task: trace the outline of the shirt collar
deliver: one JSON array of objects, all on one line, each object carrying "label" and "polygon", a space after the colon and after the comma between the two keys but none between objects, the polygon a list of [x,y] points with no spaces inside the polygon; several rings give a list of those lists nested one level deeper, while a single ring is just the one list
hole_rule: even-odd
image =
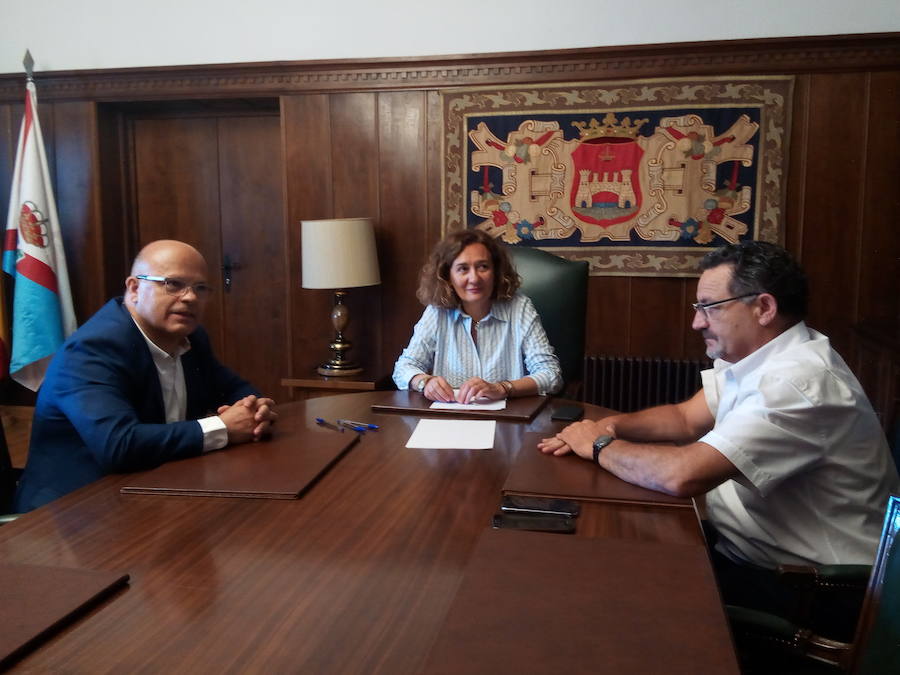
[{"label": "shirt collar", "polygon": [[[484,323],[488,318],[492,318],[506,322],[510,320],[510,303],[502,301],[494,301],[489,311],[479,323]],[[470,316],[463,311],[461,307],[456,307],[451,310],[451,319],[454,323]]]},{"label": "shirt collar", "polygon": [[165,358],[174,359],[180,357],[191,349],[190,341],[186,336],[180,345],[176,349],[174,353],[170,354],[154,343],[144,332],[139,324],[131,317],[134,324],[141,334],[147,344],[154,359],[159,358]]}]

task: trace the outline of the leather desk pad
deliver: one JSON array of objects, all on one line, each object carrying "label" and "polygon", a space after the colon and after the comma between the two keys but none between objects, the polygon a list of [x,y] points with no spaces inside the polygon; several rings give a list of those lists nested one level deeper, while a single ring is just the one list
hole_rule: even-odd
[{"label": "leather desk pad", "polygon": [[338,433],[330,429],[318,427],[290,431],[276,427],[273,437],[267,440],[230,447],[193,458],[170,462],[150,471],[136,474],[120,489],[123,494],[162,494],[186,496],[207,496],[282,499],[297,499],[336,463],[359,438],[355,432]]},{"label": "leather desk pad", "polygon": [[502,410],[480,410],[476,409],[458,410],[431,409],[432,402],[423,395],[417,392],[406,391],[384,392],[390,397],[386,402],[371,405],[373,411],[399,413],[418,416],[428,415],[432,416],[455,416],[471,418],[486,418],[500,420],[531,421],[547,403],[550,397],[544,396],[531,396],[508,399],[506,408]]}]

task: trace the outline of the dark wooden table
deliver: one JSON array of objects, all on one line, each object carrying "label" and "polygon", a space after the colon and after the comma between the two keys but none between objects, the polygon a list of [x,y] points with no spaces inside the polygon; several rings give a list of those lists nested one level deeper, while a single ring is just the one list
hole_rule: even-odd
[{"label": "dark wooden table", "polygon": [[[109,476],[0,528],[0,562],[118,571],[131,574],[130,586],[26,656],[17,667],[38,672],[92,673],[97,671],[414,673],[420,670],[446,616],[475,544],[498,508],[502,486],[517,453],[537,451],[520,445],[524,433],[559,428],[546,407],[531,423],[498,422],[496,448],[488,451],[409,450],[404,447],[417,418],[396,414],[372,414],[369,406],[389,392],[371,392],[312,399],[280,406],[281,416],[300,416],[312,430],[315,417],[367,420],[381,425],[380,431],[368,433],[300,500],[123,495],[118,492],[127,477]],[[697,544],[702,541],[694,509],[607,503],[584,503],[576,536]],[[599,416],[600,410],[587,405],[587,416]]]}]

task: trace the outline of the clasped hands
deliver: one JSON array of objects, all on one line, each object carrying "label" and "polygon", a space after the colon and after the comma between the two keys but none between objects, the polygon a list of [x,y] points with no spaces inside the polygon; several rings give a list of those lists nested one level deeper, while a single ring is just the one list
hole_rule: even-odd
[{"label": "clasped hands", "polygon": [[560,432],[552,437],[542,439],[538,444],[538,449],[545,454],[560,456],[573,452],[584,459],[593,460],[593,443],[599,436],[606,435],[616,436],[615,423],[614,417],[608,417],[597,421],[583,420],[575,422],[567,426]]},{"label": "clasped hands", "polygon": [[274,409],[275,403],[272,399],[249,395],[231,405],[220,406],[217,410],[218,415],[226,425],[229,445],[259,440],[270,433],[271,426],[276,420],[278,416]]},{"label": "clasped hands", "polygon": [[506,397],[506,389],[499,383],[490,383],[478,377],[469,378],[459,388],[458,397],[454,397],[453,388],[442,376],[431,376],[426,383],[423,393],[428,400],[443,402],[454,402],[468,404],[478,399],[489,400],[498,400]]}]

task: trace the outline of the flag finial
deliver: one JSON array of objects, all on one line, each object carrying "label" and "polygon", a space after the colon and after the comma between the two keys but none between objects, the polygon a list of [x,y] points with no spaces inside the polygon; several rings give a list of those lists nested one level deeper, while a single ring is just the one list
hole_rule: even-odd
[{"label": "flag finial", "polygon": [[26,53],[24,57],[23,63],[28,81],[33,81],[33,69],[34,61],[29,49],[26,49]]}]

